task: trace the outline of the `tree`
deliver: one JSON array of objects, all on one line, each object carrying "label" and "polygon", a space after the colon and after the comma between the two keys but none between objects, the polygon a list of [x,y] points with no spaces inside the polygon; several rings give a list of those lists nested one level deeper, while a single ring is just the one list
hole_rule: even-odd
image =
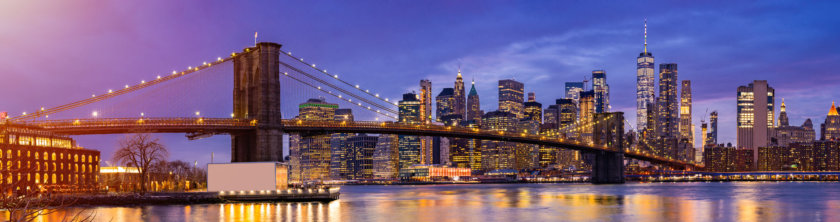
[{"label": "tree", "polygon": [[159,162],[164,162],[168,158],[169,154],[165,146],[160,143],[158,138],[153,138],[149,133],[140,133],[129,135],[119,141],[119,148],[115,153],[113,157],[113,161],[119,164],[131,165],[137,167],[140,175],[140,193],[144,195],[147,191],[149,174],[149,169],[155,164]]}]

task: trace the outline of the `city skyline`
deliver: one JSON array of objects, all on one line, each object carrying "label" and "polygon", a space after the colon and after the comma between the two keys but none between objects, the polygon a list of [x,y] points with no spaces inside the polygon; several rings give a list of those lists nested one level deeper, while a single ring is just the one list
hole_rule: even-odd
[{"label": "city skyline", "polygon": [[[66,98],[80,98],[169,70],[160,67],[182,68],[209,55],[221,55],[251,44],[251,32],[258,31],[262,40],[279,42],[296,54],[341,73],[343,78],[373,86],[393,99],[417,87],[416,80],[429,78],[435,87],[432,93],[451,85],[459,63],[465,80],[476,79],[476,88],[484,101],[481,108],[487,112],[496,110],[496,80],[514,78],[525,83],[525,91],[538,93],[537,102],[549,105],[564,94],[555,86],[567,82],[581,81],[595,69],[606,70],[611,88],[612,111],[623,111],[628,122],[635,123],[635,58],[642,49],[642,20],[648,17],[649,49],[660,63],[680,63],[680,79],[692,80],[693,121],[697,125],[706,108],[720,111],[719,143],[735,142],[735,88],[757,79],[765,79],[775,88],[779,98],[786,98],[791,123],[800,123],[809,118],[818,123],[823,122],[829,103],[840,95],[829,90],[840,83],[830,74],[839,59],[831,53],[837,51],[826,36],[838,32],[837,27],[829,27],[837,18],[820,18],[818,11],[833,8],[823,5],[793,6],[809,13],[778,14],[791,5],[768,3],[758,6],[734,4],[727,11],[755,13],[727,15],[703,5],[666,12],[658,10],[631,12],[639,6],[629,5],[627,11],[602,19],[583,17],[586,22],[574,23],[570,17],[559,17],[535,24],[527,29],[513,28],[517,24],[534,22],[534,16],[549,13],[528,5],[514,5],[510,23],[499,26],[457,29],[486,18],[482,13],[502,14],[502,6],[471,8],[469,4],[457,3],[430,11],[457,23],[444,25],[421,20],[428,17],[415,14],[396,16],[396,24],[386,24],[385,29],[395,33],[381,37],[385,44],[359,40],[361,31],[342,28],[336,19],[315,20],[309,25],[275,22],[253,23],[259,17],[252,15],[241,15],[233,20],[247,25],[239,27],[225,18],[212,18],[207,21],[200,16],[221,12],[233,12],[249,6],[212,4],[194,9],[185,5],[146,5],[142,7],[128,3],[111,3],[91,8],[106,14],[127,13],[127,18],[104,20],[97,16],[64,10],[73,7],[60,3],[43,5],[5,2],[4,9],[39,7],[58,16],[44,19],[4,10],[4,21],[34,20],[26,26],[9,23],[3,47],[15,53],[5,55],[5,64],[0,70],[6,79],[0,88],[2,95],[16,95],[25,86],[36,91],[24,97],[7,96],[0,109],[14,114],[67,101],[62,97],[51,97],[51,88],[68,88]],[[195,142],[167,135],[164,140],[172,146],[193,149],[209,145],[219,161],[227,159],[221,154],[229,149],[225,138],[212,138]],[[109,157],[118,136],[79,137],[81,145],[103,151],[103,157]],[[382,16],[392,5],[375,6],[363,4],[369,11],[361,9],[342,11],[343,15],[357,15],[372,12]],[[500,35],[477,43],[465,36],[494,33],[500,30],[518,30],[522,33]],[[408,37],[404,34],[424,27],[446,34]],[[417,78],[382,78],[394,84],[385,84],[376,79],[364,79],[371,73]],[[319,30],[334,30],[347,38],[316,37]],[[50,27],[55,18],[72,18],[63,27]],[[194,160],[188,152],[172,153],[175,159]],[[163,15],[156,19],[149,19],[154,11],[182,12]],[[370,24],[371,20],[363,18],[348,21],[359,25]],[[333,49],[349,47],[340,55],[333,55]],[[278,22],[283,16],[279,13],[267,17]],[[775,32],[784,27],[796,36]],[[299,31],[300,36],[285,34],[288,30]],[[195,31],[196,35],[181,35],[185,30]],[[138,43],[125,46],[123,38]],[[38,65],[41,60],[54,61],[46,65]],[[716,34],[697,35],[714,29]],[[401,44],[399,39],[410,39],[409,44]],[[772,46],[773,53],[763,52],[768,46]],[[206,163],[209,153],[198,160]],[[287,16],[306,16],[311,15],[291,13]],[[331,10],[310,6],[320,12]],[[75,83],[75,87],[62,87],[68,83]],[[423,27],[404,27],[404,23]],[[209,35],[216,32],[226,33],[220,36]],[[140,61],[153,64],[137,66]],[[726,21],[739,21],[733,24],[722,24]],[[738,76],[734,73],[756,73]],[[33,47],[44,43],[48,47]],[[725,55],[717,59],[711,55]],[[559,4],[548,8],[559,9]]]}]

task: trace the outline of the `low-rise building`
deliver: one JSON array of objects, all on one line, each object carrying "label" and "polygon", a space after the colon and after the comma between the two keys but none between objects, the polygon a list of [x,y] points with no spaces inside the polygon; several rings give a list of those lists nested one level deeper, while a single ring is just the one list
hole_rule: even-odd
[{"label": "low-rise building", "polygon": [[471,168],[457,168],[444,166],[428,165],[415,165],[407,168],[400,169],[400,177],[402,180],[425,181],[454,180],[462,178],[470,177],[472,172]]},{"label": "low-rise building", "polygon": [[3,193],[36,192],[88,192],[97,190],[99,181],[99,174],[100,152],[79,147],[74,140],[66,136],[52,133],[38,127],[5,123],[0,123],[0,189]]}]

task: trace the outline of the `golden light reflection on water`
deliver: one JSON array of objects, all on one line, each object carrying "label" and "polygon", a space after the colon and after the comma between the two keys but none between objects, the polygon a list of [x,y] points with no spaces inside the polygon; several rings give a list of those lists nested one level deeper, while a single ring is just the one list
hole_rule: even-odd
[{"label": "golden light reflection on water", "polygon": [[[249,221],[491,221],[601,221],[608,220],[653,221],[772,221],[792,219],[834,221],[840,221],[840,188],[810,191],[815,198],[797,198],[783,187],[769,187],[764,184],[757,184],[705,185],[645,185],[623,186],[513,185],[458,186],[425,186],[392,188],[384,187],[344,187],[341,200],[325,203],[239,203],[174,206],[116,207],[100,207],[87,210],[95,213],[98,221]],[[42,217],[38,221],[60,221],[63,216],[78,211],[63,211]],[[775,199],[770,197],[789,195],[791,199]]]}]

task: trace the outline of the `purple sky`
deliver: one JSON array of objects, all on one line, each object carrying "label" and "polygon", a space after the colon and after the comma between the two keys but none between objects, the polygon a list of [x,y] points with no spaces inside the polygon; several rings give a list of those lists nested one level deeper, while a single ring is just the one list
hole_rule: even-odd
[{"label": "purple sky", "polygon": [[[416,88],[420,78],[432,79],[435,96],[443,87],[451,87],[459,63],[467,81],[475,76],[484,111],[496,110],[496,81],[501,78],[514,78],[525,83],[526,90],[535,92],[539,101],[546,105],[563,96],[562,83],[569,81],[580,81],[594,69],[606,69],[613,110],[625,112],[625,118],[635,124],[635,58],[642,49],[642,20],[648,18],[649,48],[658,63],[679,63],[679,80],[692,79],[694,98],[694,120],[697,125],[707,109],[719,111],[721,119],[719,141],[735,143],[735,89],[756,79],[765,79],[787,103],[791,123],[797,125],[810,117],[818,127],[823,120],[831,102],[839,97],[840,71],[840,17],[835,15],[840,4],[834,2],[712,1],[695,4],[664,2],[622,2],[600,5],[581,2],[530,2],[523,4],[506,1],[449,1],[412,3],[392,1],[303,2],[171,1],[0,1],[0,96],[0,108],[14,115],[81,99],[177,69],[193,66],[251,45],[254,31],[259,31],[260,40],[282,43],[284,49],[341,74],[343,79],[369,86],[391,99]],[[210,152],[216,152],[216,160],[229,161],[229,136],[219,136],[190,142],[181,135],[160,135],[172,151],[172,158],[203,163],[209,161]],[[189,106],[198,100],[220,103],[219,110],[202,110],[221,117],[230,110],[229,88],[198,98],[152,98],[150,102],[159,106]],[[76,136],[80,145],[102,151],[103,159],[109,160],[119,136]],[[201,78],[205,88],[188,84],[175,85],[197,95],[215,85],[227,86],[225,78]],[[195,107],[182,107],[158,116],[190,116]],[[230,66],[209,71],[232,75]],[[148,93],[150,97],[172,97],[164,93]],[[112,106],[145,100],[131,98]]]}]

